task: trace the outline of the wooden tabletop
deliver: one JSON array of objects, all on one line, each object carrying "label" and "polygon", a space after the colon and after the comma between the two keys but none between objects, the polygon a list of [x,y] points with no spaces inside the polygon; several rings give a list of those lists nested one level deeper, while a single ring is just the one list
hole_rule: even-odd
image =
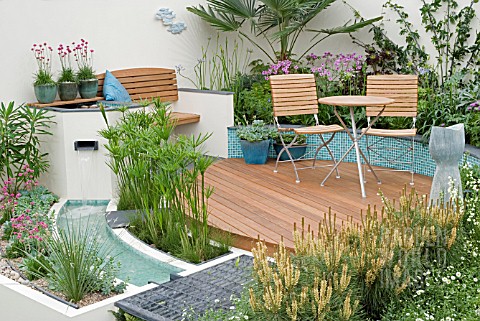
[{"label": "wooden tabletop", "polygon": [[321,104],[336,106],[370,106],[387,105],[391,104],[395,102],[395,100],[390,98],[374,96],[353,95],[349,96],[334,96],[326,97],[318,99],[318,102]]}]

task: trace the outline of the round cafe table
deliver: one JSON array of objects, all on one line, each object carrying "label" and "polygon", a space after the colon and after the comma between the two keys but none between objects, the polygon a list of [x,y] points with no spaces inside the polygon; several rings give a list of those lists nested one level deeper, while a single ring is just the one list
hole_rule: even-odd
[{"label": "round cafe table", "polygon": [[[363,137],[382,114],[386,106],[395,102],[395,100],[390,98],[374,96],[366,96],[353,95],[349,96],[331,96],[318,99],[319,104],[329,105],[333,106],[335,114],[346,131],[346,132],[353,143],[346,152],[335,165],[321,183],[322,187],[326,181],[337,168],[338,166],[353,148],[355,148],[362,198],[366,198],[366,195],[364,183],[364,178],[362,170],[362,166],[360,157],[362,157],[365,163],[369,168],[377,180],[378,183],[381,183],[369,162],[361,150],[360,150],[358,142]],[[357,133],[356,122],[354,112],[354,108],[359,107],[366,107],[368,106],[381,106],[383,107],[379,113],[365,130],[358,136]],[[349,107],[352,126],[352,134],[349,130],[341,116],[337,110],[337,106],[344,106]]]}]

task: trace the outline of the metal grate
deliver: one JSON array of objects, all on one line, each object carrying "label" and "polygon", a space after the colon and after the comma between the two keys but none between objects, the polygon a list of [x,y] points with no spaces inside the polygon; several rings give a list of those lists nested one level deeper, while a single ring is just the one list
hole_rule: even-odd
[{"label": "metal grate", "polygon": [[147,321],[159,321],[182,320],[182,314],[186,311],[194,311],[196,315],[202,315],[207,309],[229,309],[231,305],[230,299],[232,295],[239,297],[246,283],[251,282],[251,270],[253,262],[253,258],[249,256],[244,255],[195,273],[185,277],[176,279],[166,283],[162,284],[157,287],[116,302],[115,305],[130,314]]}]

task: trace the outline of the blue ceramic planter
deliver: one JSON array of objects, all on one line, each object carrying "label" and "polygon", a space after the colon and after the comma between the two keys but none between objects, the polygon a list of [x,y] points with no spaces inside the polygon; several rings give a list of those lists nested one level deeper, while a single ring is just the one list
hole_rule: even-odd
[{"label": "blue ceramic planter", "polygon": [[44,104],[48,103],[52,103],[55,99],[57,92],[57,88],[56,84],[48,84],[46,85],[35,85],[34,88],[35,95],[37,99],[38,102]]},{"label": "blue ceramic planter", "polygon": [[88,80],[83,80],[79,81],[78,90],[81,97],[81,98],[86,99],[92,98],[96,97],[98,89],[98,79],[90,79]]},{"label": "blue ceramic planter", "polygon": [[[307,145],[299,145],[297,146],[293,146],[289,148],[289,150],[294,160],[298,159],[305,155],[307,149]],[[273,146],[277,155],[277,157],[283,147],[281,144],[278,144],[274,143]],[[283,161],[289,160],[288,154],[287,154],[285,150],[280,156],[280,160]]]},{"label": "blue ceramic planter", "polygon": [[240,140],[240,143],[244,158],[246,164],[265,164],[267,160],[270,144],[270,140],[266,140],[258,142],[249,142],[245,140]]}]

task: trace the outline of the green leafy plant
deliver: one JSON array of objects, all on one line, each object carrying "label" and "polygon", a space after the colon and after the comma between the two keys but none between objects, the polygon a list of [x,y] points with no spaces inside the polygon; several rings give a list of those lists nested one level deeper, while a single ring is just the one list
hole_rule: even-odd
[{"label": "green leafy plant", "polygon": [[37,253],[33,253],[28,256],[23,258],[21,264],[19,264],[20,269],[25,272],[26,277],[31,281],[37,279],[46,277],[50,268],[50,264],[46,256],[42,254]]},{"label": "green leafy plant", "polygon": [[44,85],[54,85],[57,83],[53,80],[53,76],[51,71],[52,63],[52,56],[53,48],[46,43],[33,44],[31,50],[34,54],[37,63],[38,69],[35,75],[35,79],[34,84],[35,86]]},{"label": "green leafy plant", "polygon": [[142,321],[142,319],[135,317],[127,313],[121,309],[117,310],[119,311],[114,311],[110,310],[109,312],[111,312],[117,321]]},{"label": "green leafy plant", "polygon": [[[73,50],[74,52],[75,59],[77,63],[78,69],[76,76],[77,81],[96,79],[95,72],[93,68],[93,56],[94,50],[89,47],[89,42],[81,38],[81,42],[76,45]],[[75,43],[72,44],[75,45]]]},{"label": "green leafy plant", "polygon": [[72,50],[69,45],[64,46],[63,44],[60,44],[57,50],[58,55],[61,63],[61,70],[59,78],[58,77],[58,82],[76,82],[75,72],[74,71],[71,64],[71,55],[73,51]]},{"label": "green leafy plant", "polygon": [[[304,53],[298,56],[299,60],[314,47],[323,40],[334,34],[351,33],[381,19],[382,17],[361,21],[329,29],[314,30],[306,29],[306,25],[320,13],[335,2],[335,0],[313,1],[296,0],[290,1],[278,0],[207,0],[207,6],[190,7],[186,9],[198,16],[217,29],[223,32],[236,32],[242,37],[248,40],[266,55],[270,61],[285,60],[294,55],[295,43],[306,30],[315,34],[311,42],[312,44]],[[257,37],[267,42],[267,49],[258,42]],[[246,33],[244,26],[248,25],[252,35]]]},{"label": "green leafy plant", "polygon": [[398,303],[413,285],[415,279],[428,269],[451,265],[457,255],[455,244],[460,244],[463,236],[460,228],[463,217],[461,204],[449,204],[442,207],[429,206],[426,198],[420,197],[413,190],[408,194],[405,190],[397,203],[381,197],[386,207],[379,213],[369,207],[360,225],[348,221],[338,230],[335,216],[329,213],[319,225],[317,236],[302,224],[301,230],[294,230],[294,254],[291,254],[281,243],[274,255],[274,264],[268,260],[266,246],[259,242],[253,251],[254,257],[254,280],[249,289],[252,320],[364,320],[368,319],[377,320],[382,317],[389,304]]},{"label": "green leafy plant", "polygon": [[78,302],[88,293],[99,292],[106,294],[113,292],[123,292],[126,283],[115,284],[115,276],[119,269],[119,263],[115,262],[114,258],[109,256],[111,250],[106,245],[98,243],[96,239],[98,231],[94,229],[86,230],[81,230],[80,227],[75,227],[70,224],[65,230],[60,229],[49,238],[46,243],[46,247],[48,254],[47,258],[48,264],[43,263],[39,258],[29,257],[35,260],[41,268],[47,271],[46,276],[50,287],[55,290],[62,292],[69,301]]},{"label": "green leafy plant", "polygon": [[251,125],[243,126],[238,128],[236,134],[239,139],[251,142],[257,142],[269,139],[273,136],[276,131],[270,126],[266,125],[263,120],[254,120]]},{"label": "green leafy plant", "polygon": [[[25,178],[35,181],[41,173],[45,172],[50,165],[46,159],[47,154],[40,151],[41,138],[50,135],[49,129],[52,123],[52,116],[48,114],[47,110],[28,107],[24,105],[16,106],[14,102],[10,102],[7,106],[2,102],[0,105],[0,176],[8,180],[12,179],[16,180],[13,189],[13,194],[17,192],[20,185],[25,182]],[[17,177],[26,165],[33,171],[26,177]]]},{"label": "green leafy plant", "polygon": [[272,107],[270,86],[268,82],[264,80],[260,80],[259,82],[253,83],[251,87],[240,92],[238,102],[235,107],[235,123],[245,125],[252,122],[256,119],[262,120],[268,123],[273,123],[273,111]]},{"label": "green leafy plant", "polygon": [[[210,240],[213,236],[208,226],[208,200],[214,191],[205,184],[205,172],[214,160],[202,154],[201,145],[208,139],[209,135],[173,137],[174,121],[170,118],[168,105],[156,98],[150,103],[150,112],[143,110],[130,114],[123,108],[121,120],[115,125],[109,126],[99,133],[109,141],[106,147],[110,154],[109,166],[119,179],[119,194],[122,204],[127,203],[121,199],[127,197],[129,201],[138,211],[138,215],[130,226],[131,231],[150,244],[154,244],[158,248],[193,262],[200,262],[228,251],[228,245],[223,243],[218,246],[211,245]],[[103,109],[105,121],[106,116]]]},{"label": "green leafy plant", "polygon": [[198,89],[219,90],[227,90],[234,91],[236,86],[235,77],[240,74],[245,74],[250,60],[251,50],[246,50],[246,54],[242,55],[243,46],[234,39],[233,46],[229,44],[228,39],[225,39],[224,44],[220,44],[220,35],[217,33],[216,44],[211,53],[210,50],[211,38],[209,38],[206,47],[202,47],[202,56],[194,67],[195,78],[193,79],[182,74],[185,69],[182,65],[176,65],[177,74],[187,79]]},{"label": "green leafy plant", "polygon": [[[307,138],[307,136],[305,135],[300,135],[290,134],[286,133],[288,134],[283,134],[282,137],[285,144],[290,144],[296,136],[296,139],[294,145],[299,145],[306,144]],[[280,143],[278,136],[279,136],[277,132],[272,138],[278,143]]]}]

